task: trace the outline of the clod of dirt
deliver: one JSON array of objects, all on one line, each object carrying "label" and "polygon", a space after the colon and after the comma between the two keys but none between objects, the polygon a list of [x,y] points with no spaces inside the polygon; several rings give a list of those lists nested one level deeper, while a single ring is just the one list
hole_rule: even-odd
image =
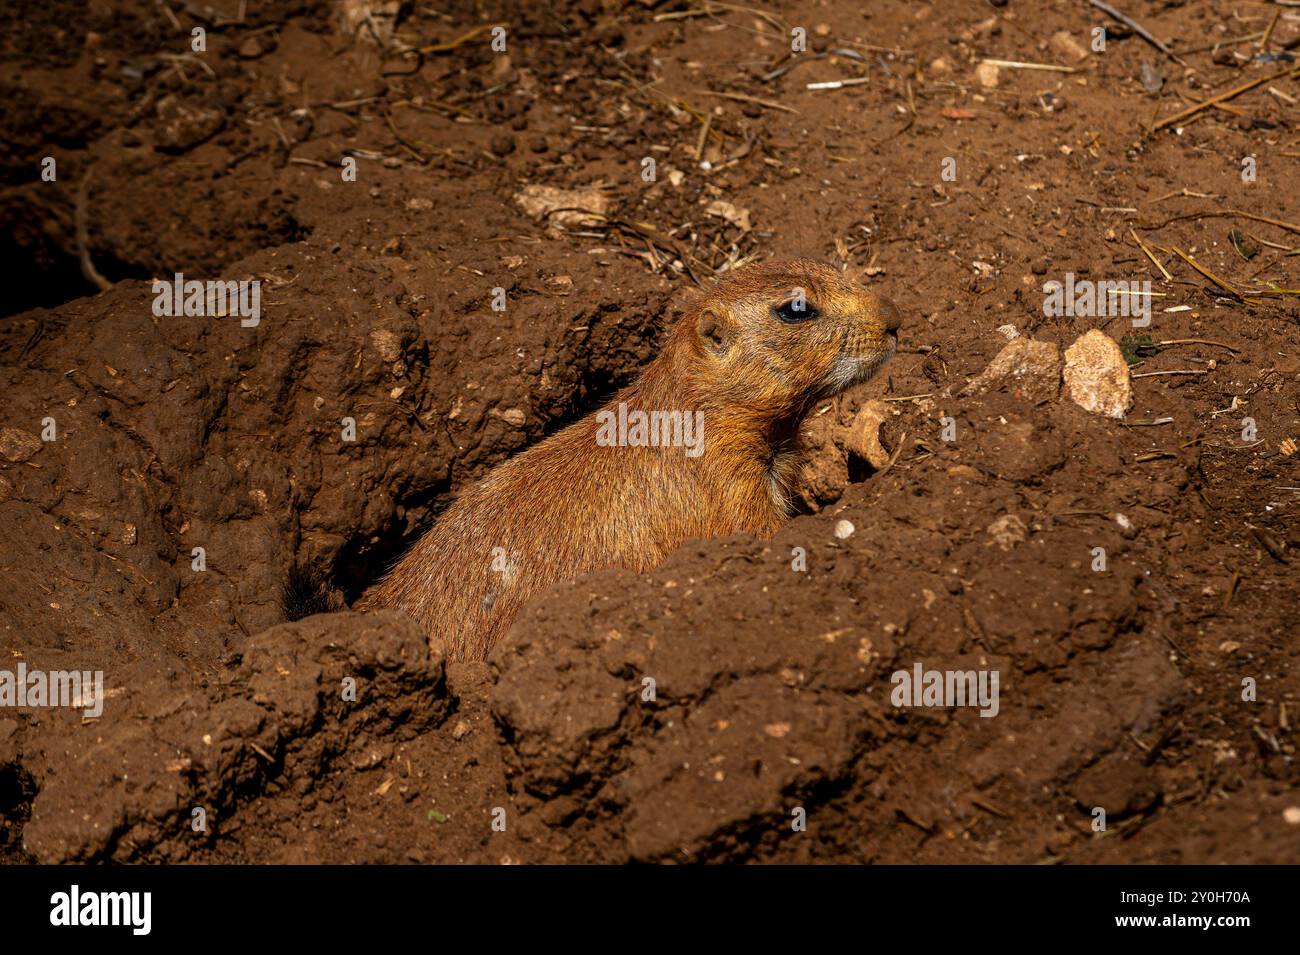
[{"label": "clod of dirt", "polygon": [[981,374],[971,381],[961,393],[975,396],[1007,384],[1014,393],[1032,401],[1056,398],[1060,387],[1060,352],[1055,343],[1035,340],[1019,336],[1014,338],[998,353]]},{"label": "clod of dirt", "polygon": [[262,56],[267,52],[267,48],[262,39],[256,36],[252,36],[241,43],[238,49],[238,55],[243,59],[256,59]]},{"label": "clod of dirt", "polygon": [[1088,411],[1116,418],[1123,418],[1132,403],[1132,391],[1129,367],[1117,343],[1098,329],[1092,329],[1079,338],[1065,352],[1064,380],[1068,396],[1078,405]]},{"label": "clod of dirt", "polygon": [[799,483],[799,494],[805,505],[812,511],[817,511],[823,505],[839,498],[849,483],[847,456],[835,441],[835,434],[838,427],[836,410],[834,406],[824,412],[807,420],[801,432],[806,455]]},{"label": "clod of dirt", "polygon": [[1010,420],[1003,422],[1001,416],[988,421],[976,434],[973,464],[982,472],[1008,480],[1017,481],[1036,481],[1062,465],[1066,458],[1061,437],[1042,420]]},{"label": "clod of dirt", "polygon": [[1159,784],[1154,772],[1129,754],[1113,753],[1081,773],[1074,789],[1074,797],[1078,805],[1086,810],[1096,807],[1103,808],[1109,818],[1121,818],[1145,811],[1154,805],[1160,797]]},{"label": "clod of dirt", "polygon": [[17,428],[6,427],[0,429],[0,456],[9,462],[20,463],[28,460],[41,450],[42,442],[37,436]]},{"label": "clod of dirt", "polygon": [[400,335],[388,329],[376,329],[371,332],[369,337],[380,357],[386,362],[392,363],[397,361],[402,357],[403,345]]},{"label": "clod of dirt", "polygon": [[805,505],[814,512],[839,498],[851,482],[864,479],[852,473],[856,459],[878,471],[888,464],[891,454],[880,441],[880,429],[896,413],[888,403],[877,400],[863,402],[854,392],[837,397],[827,406],[816,411],[804,424],[802,434],[805,459],[797,491]]},{"label": "clod of dirt", "polygon": [[155,148],[162,151],[177,153],[184,152],[211,138],[225,126],[225,119],[221,111],[209,107],[190,104],[182,101],[174,95],[167,95],[157,103],[156,110],[159,121],[155,131]]},{"label": "clod of dirt", "polygon": [[[96,725],[63,725],[60,742],[46,749],[58,754],[58,771],[45,773],[24,834],[24,847],[42,862],[55,863],[111,858],[121,861],[145,858],[183,858],[218,833],[240,800],[272,783],[309,790],[337,760],[352,761],[368,739],[408,739],[441,723],[452,709],[442,657],[430,653],[426,636],[409,617],[387,613],[321,615],[266,630],[252,638],[240,667],[226,683],[195,694],[175,690],[161,696],[133,691],[122,710],[109,705]],[[203,809],[207,831],[193,831],[194,808]]]}]

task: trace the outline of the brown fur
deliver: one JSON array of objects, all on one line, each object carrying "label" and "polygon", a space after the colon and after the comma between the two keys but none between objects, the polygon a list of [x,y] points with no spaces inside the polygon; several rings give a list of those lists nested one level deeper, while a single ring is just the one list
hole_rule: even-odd
[{"label": "brown fur", "polygon": [[[364,608],[397,607],[415,617],[453,658],[482,659],[499,640],[527,600],[550,585],[599,569],[621,567],[644,572],[684,541],[745,532],[769,537],[789,518],[791,485],[798,471],[798,426],[814,402],[870,377],[893,353],[900,317],[896,307],[825,266],[803,260],[750,266],[717,283],[668,334],[662,350],[635,381],[604,406],[614,412],[623,401],[629,410],[703,412],[703,454],[690,458],[682,447],[599,446],[597,412],[498,466],[481,483],[465,489],[435,525],[357,605]],[[793,325],[780,322],[771,311],[789,300],[799,287],[822,317]]]}]

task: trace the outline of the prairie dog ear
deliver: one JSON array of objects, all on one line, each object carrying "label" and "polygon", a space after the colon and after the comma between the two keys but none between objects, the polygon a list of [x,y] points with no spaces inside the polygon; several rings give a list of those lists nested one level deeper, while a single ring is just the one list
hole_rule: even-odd
[{"label": "prairie dog ear", "polygon": [[697,320],[697,330],[700,344],[704,352],[716,356],[722,356],[730,349],[736,337],[737,328],[733,318],[722,310],[710,307],[701,311]]}]

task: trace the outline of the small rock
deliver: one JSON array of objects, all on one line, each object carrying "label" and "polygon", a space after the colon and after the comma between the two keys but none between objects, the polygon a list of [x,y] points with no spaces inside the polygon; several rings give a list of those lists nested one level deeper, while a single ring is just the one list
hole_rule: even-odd
[{"label": "small rock", "polygon": [[843,439],[844,448],[866,460],[874,469],[879,470],[889,464],[890,456],[879,441],[880,426],[893,414],[889,405],[882,401],[874,400],[866,403],[853,419]]},{"label": "small rock", "polygon": [[978,395],[1005,384],[1011,385],[1015,392],[1032,401],[1056,398],[1059,391],[1060,377],[1060,352],[1054,343],[1017,336],[1010,341],[994,358],[982,373],[967,385],[962,394]]},{"label": "small rock", "polygon": [[504,133],[498,133],[491,138],[490,147],[492,153],[500,157],[506,156],[514,152],[516,147],[513,137]]},{"label": "small rock", "polygon": [[985,62],[980,62],[975,69],[975,76],[980,85],[986,88],[996,88],[999,83],[999,67],[993,63]]},{"label": "small rock", "polygon": [[1300,825],[1300,806],[1288,806],[1282,813],[1284,821],[1289,825]]},{"label": "small rock", "polygon": [[1028,537],[1028,529],[1022,520],[1015,515],[1009,514],[1001,517],[988,526],[986,531],[1001,550],[1008,551],[1018,544],[1023,542]]},{"label": "small rock", "polygon": [[854,525],[849,521],[845,519],[841,519],[836,524],[834,530],[834,536],[839,539],[846,539],[852,535],[856,529]]},{"label": "small rock", "polygon": [[359,752],[352,756],[350,762],[353,769],[359,771],[368,771],[378,767],[384,763],[387,755],[383,749],[377,747]]},{"label": "small rock", "polygon": [[415,197],[410,199],[406,203],[406,208],[411,211],[429,211],[433,209],[433,203],[431,199],[420,197]]},{"label": "small rock", "polygon": [[1087,58],[1089,54],[1088,49],[1081,44],[1069,31],[1061,30],[1053,34],[1050,41],[1051,48],[1068,60],[1077,61]]},{"label": "small rock", "polygon": [[1076,340],[1065,352],[1064,380],[1067,394],[1076,404],[1088,411],[1114,418],[1123,418],[1132,403],[1132,391],[1129,367],[1117,343],[1098,329],[1093,329]]},{"label": "small rock", "polygon": [[1233,50],[1227,47],[1221,47],[1212,53],[1212,60],[1216,65],[1229,66],[1235,66],[1239,65],[1239,61],[1235,57]]},{"label": "small rock", "polygon": [[241,58],[248,59],[256,59],[264,54],[265,49],[259,37],[255,36],[251,36],[244,40],[238,49],[238,54]]},{"label": "small rock", "polygon": [[225,126],[225,115],[219,110],[210,107],[194,105],[184,102],[174,95],[167,95],[157,102],[155,109],[159,121],[155,129],[154,145],[157,150],[177,153],[184,152],[208,140]]},{"label": "small rock", "polygon": [[1139,68],[1139,78],[1145,90],[1149,93],[1154,94],[1160,91],[1164,83],[1164,76],[1153,61],[1143,60]]},{"label": "small rock", "polygon": [[564,189],[532,183],[514,197],[516,203],[530,216],[540,219],[545,218],[552,228],[567,227],[587,227],[600,224],[608,208],[608,198],[600,189],[593,187],[578,189]]},{"label": "small rock", "polygon": [[459,741],[469,734],[471,727],[469,723],[464,720],[459,720],[452,731],[452,736],[454,740]]}]

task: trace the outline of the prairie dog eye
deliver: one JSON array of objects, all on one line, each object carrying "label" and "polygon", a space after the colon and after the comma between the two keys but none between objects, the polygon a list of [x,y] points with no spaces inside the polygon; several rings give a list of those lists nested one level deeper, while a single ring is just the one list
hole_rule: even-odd
[{"label": "prairie dog eye", "polygon": [[774,313],[779,320],[787,324],[794,324],[814,320],[820,316],[818,309],[809,301],[798,299],[794,299],[774,308]]}]

